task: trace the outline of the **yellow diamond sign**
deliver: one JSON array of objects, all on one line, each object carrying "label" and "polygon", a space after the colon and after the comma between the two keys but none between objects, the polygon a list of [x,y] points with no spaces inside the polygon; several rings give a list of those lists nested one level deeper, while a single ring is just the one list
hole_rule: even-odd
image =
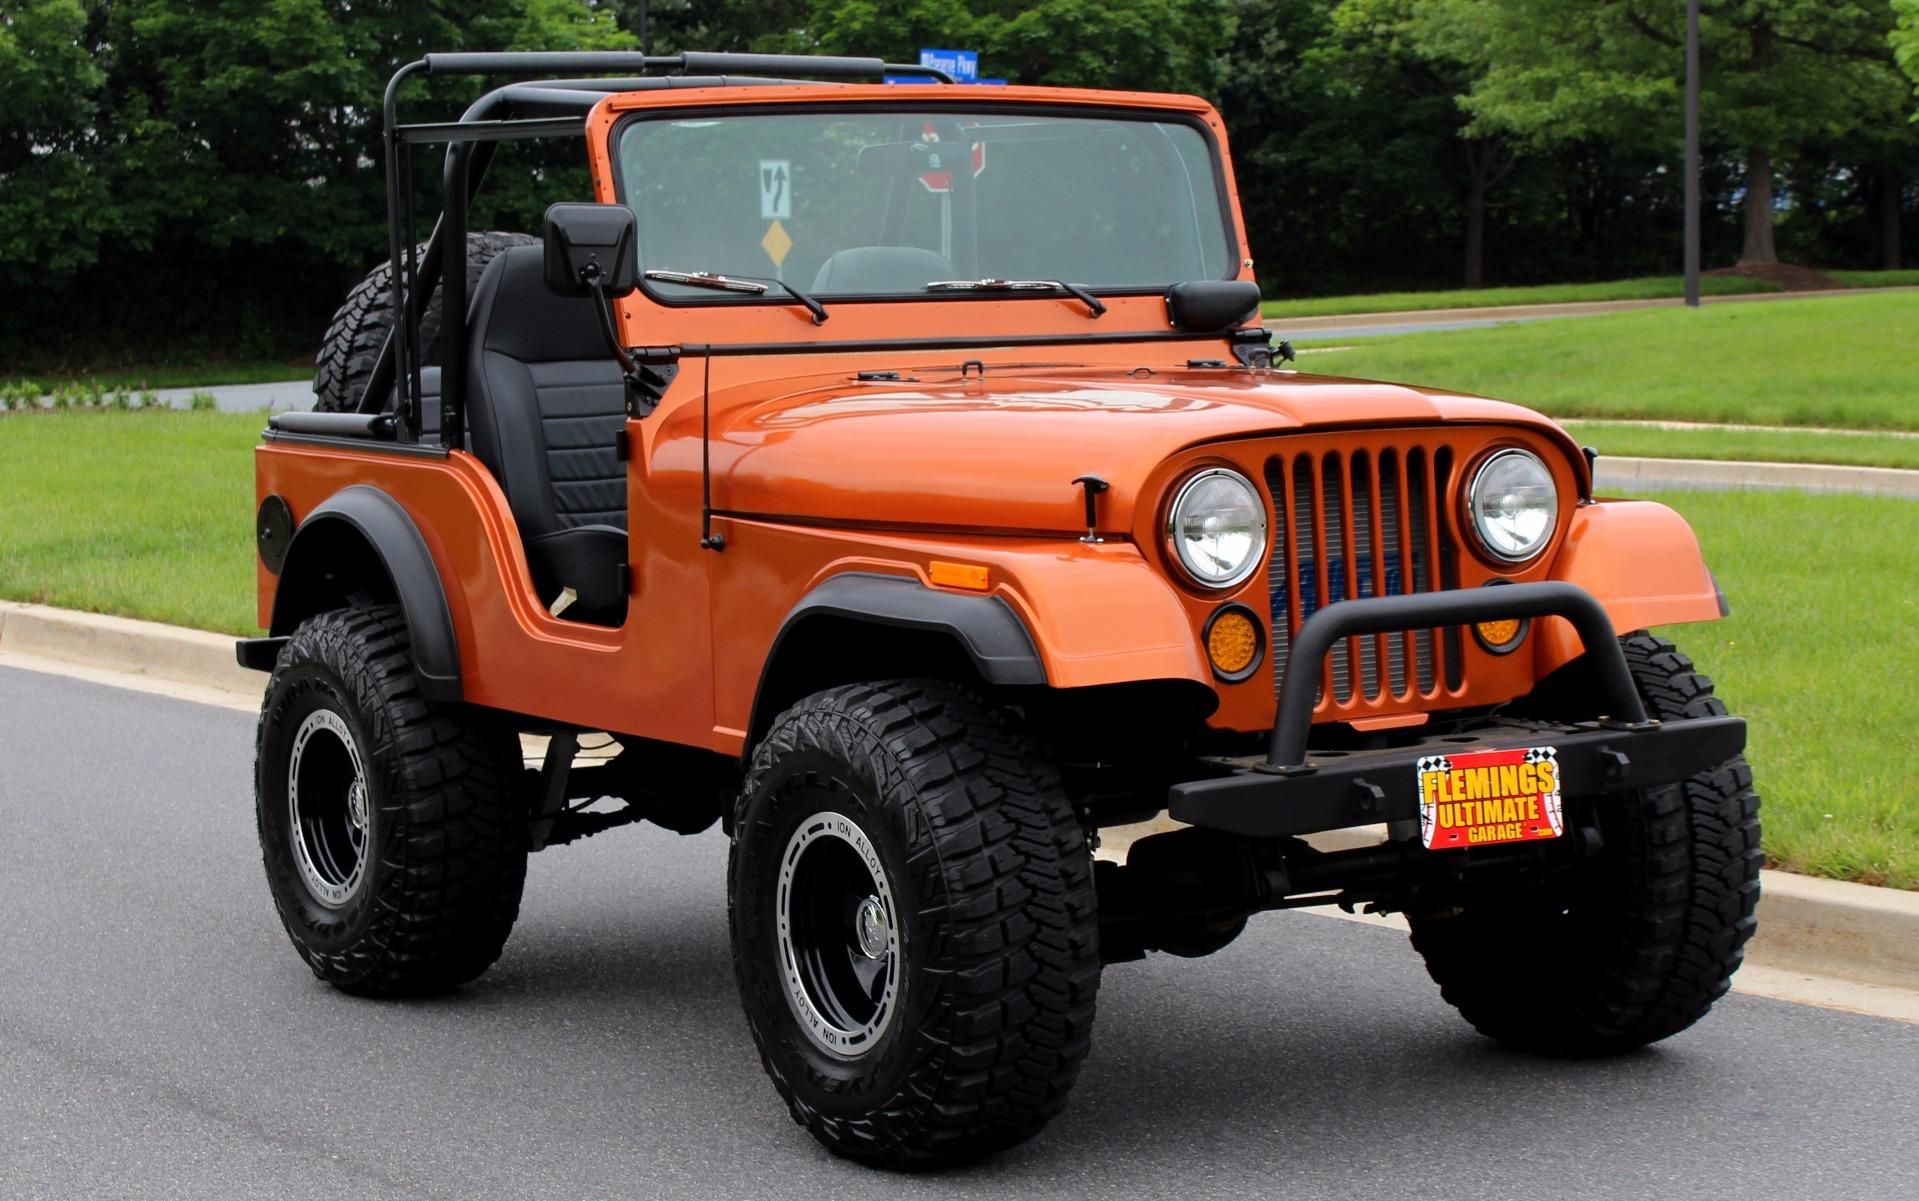
[{"label": "yellow diamond sign", "polygon": [[759,243],[776,266],[782,265],[794,244],[780,221],[775,219]]}]

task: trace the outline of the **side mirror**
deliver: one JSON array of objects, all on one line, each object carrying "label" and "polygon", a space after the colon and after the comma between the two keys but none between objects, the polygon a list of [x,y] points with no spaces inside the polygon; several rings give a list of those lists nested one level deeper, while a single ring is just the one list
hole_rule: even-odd
[{"label": "side mirror", "polygon": [[1257,313],[1261,297],[1258,285],[1252,281],[1238,280],[1184,282],[1173,286],[1166,294],[1168,317],[1172,325],[1185,332],[1194,333],[1220,332],[1241,324]]},{"label": "side mirror", "polygon": [[597,291],[607,298],[623,297],[637,289],[639,276],[636,248],[636,221],[633,211],[623,204],[556,203],[546,211],[544,228],[544,276],[547,287],[556,294],[567,296],[588,296],[596,292],[589,282],[598,283]]}]

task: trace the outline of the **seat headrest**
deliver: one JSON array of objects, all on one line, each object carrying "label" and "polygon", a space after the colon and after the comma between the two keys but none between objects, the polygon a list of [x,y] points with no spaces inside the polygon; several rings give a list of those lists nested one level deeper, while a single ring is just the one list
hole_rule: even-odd
[{"label": "seat headrest", "polygon": [[522,361],[537,363],[611,358],[591,297],[563,297],[548,290],[544,278],[544,247],[536,244],[508,248],[490,262],[476,287],[472,302],[472,319],[476,348],[505,354]]},{"label": "seat headrest", "polygon": [[930,250],[907,246],[868,246],[850,248],[834,253],[821,266],[811,287],[815,291],[849,293],[885,293],[920,292],[929,281],[954,278],[955,269],[945,257]]}]

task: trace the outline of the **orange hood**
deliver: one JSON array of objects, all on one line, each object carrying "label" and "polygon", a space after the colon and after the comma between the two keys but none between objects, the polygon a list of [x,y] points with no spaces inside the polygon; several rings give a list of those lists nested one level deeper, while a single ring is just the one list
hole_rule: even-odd
[{"label": "orange hood", "polygon": [[[1510,424],[1543,430],[1564,447],[1582,480],[1585,468],[1574,442],[1546,418],[1513,404],[1404,386],[1274,371],[1193,370],[1149,371],[997,369],[984,379],[945,369],[901,372],[900,380],[856,381],[843,374],[817,378],[767,397],[764,382],[713,393],[713,503],[721,512],[875,527],[935,527],[1074,534],[1084,530],[1078,475],[1098,475],[1111,485],[1100,504],[1102,531],[1128,531],[1150,473],[1176,453],[1208,442],[1338,426],[1415,426],[1446,422]],[[676,409],[669,426],[674,443],[698,436],[698,403]],[[675,467],[687,461],[676,445]]]}]

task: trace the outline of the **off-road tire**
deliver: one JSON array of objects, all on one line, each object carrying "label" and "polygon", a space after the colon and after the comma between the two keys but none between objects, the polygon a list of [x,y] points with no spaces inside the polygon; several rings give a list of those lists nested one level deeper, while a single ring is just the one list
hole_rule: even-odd
[{"label": "off-road tire", "polygon": [[[515,733],[473,710],[430,702],[421,695],[404,618],[396,605],[328,611],[301,624],[283,649],[267,689],[256,737],[256,817],[265,868],[277,911],[295,948],[317,977],[349,993],[374,996],[417,995],[444,991],[476,978],[496,961],[518,914],[528,855],[528,815],[512,789],[521,766]],[[306,716],[321,708],[333,710],[351,731],[365,770],[368,821],[364,877],[344,904],[329,907],[303,879],[296,862],[288,805],[291,741]]]},{"label": "off-road tire", "polygon": [[[796,1121],[838,1155],[878,1166],[924,1165],[968,1159],[1023,1142],[1062,1108],[1089,1048],[1100,969],[1090,846],[1054,770],[1014,729],[1009,716],[952,684],[921,681],[851,685],[811,695],[780,715],[754,752],[738,806],[729,869],[729,912],[736,977],[763,1065]],[[899,906],[902,984],[895,1020],[856,1061],[834,1060],[809,1040],[782,988],[773,890],[790,834],[823,806],[851,816],[875,845]]]},{"label": "off-road tire", "polygon": [[[1456,908],[1410,913],[1412,940],[1445,997],[1479,1032],[1517,1049],[1567,1058],[1618,1053],[1669,1037],[1696,1023],[1727,990],[1754,930],[1761,864],[1759,806],[1746,760],[1739,756],[1680,783],[1598,798],[1594,808],[1604,840],[1598,856],[1546,877],[1461,887]],[[1710,683],[1672,643],[1642,631],[1620,639],[1635,681],[1653,717],[1663,720],[1726,714]]]},{"label": "off-road tire", "polygon": [[[392,264],[383,261],[353,288],[332,318],[317,356],[314,382],[315,412],[353,412],[393,324],[391,293]],[[484,267],[506,249],[539,241],[530,235],[507,232],[480,232],[467,235],[467,297],[472,296]],[[436,286],[420,316],[420,335],[423,367],[440,364],[441,291]]]}]

